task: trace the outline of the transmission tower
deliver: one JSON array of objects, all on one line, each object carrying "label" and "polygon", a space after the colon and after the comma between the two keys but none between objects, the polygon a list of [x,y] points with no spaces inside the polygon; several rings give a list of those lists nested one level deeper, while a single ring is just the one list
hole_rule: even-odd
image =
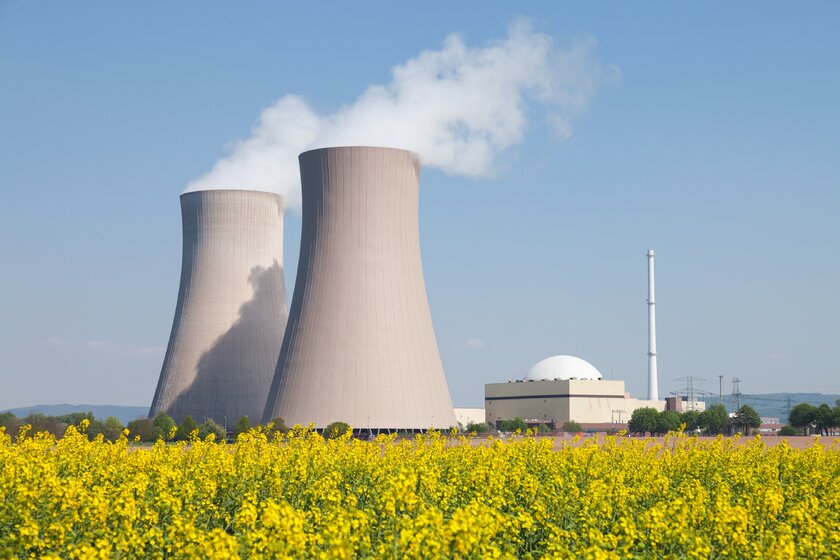
[{"label": "transmission tower", "polygon": [[686,377],[676,378],[677,381],[685,381],[686,383],[685,396],[687,397],[688,407],[687,409],[696,410],[696,395],[695,382],[700,382],[707,381],[703,378],[692,376],[688,376]]},{"label": "transmission tower", "polygon": [[740,379],[736,377],[732,381],[733,384],[732,395],[735,405],[736,413],[740,409],[741,405],[741,396],[742,394],[740,390]]}]

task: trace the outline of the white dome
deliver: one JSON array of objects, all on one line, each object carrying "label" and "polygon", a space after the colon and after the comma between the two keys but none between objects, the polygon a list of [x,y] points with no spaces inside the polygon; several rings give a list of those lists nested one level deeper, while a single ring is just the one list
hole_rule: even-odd
[{"label": "white dome", "polygon": [[573,356],[559,355],[547,358],[532,366],[523,379],[527,381],[550,380],[558,379],[565,380],[574,378],[585,380],[595,380],[602,379],[602,376],[594,366],[582,359]]}]

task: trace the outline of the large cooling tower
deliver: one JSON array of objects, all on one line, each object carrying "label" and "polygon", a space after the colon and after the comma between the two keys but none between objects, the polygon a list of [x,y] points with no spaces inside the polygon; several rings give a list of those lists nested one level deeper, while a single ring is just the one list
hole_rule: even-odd
[{"label": "large cooling tower", "polygon": [[289,322],[263,420],[282,416],[287,425],[314,423],[317,429],[340,420],[362,430],[443,428],[457,425],[437,346],[426,296],[420,253],[418,221],[419,161],[414,153],[398,149],[367,147],[339,147],[313,150],[300,154],[303,204],[303,219],[300,257]]},{"label": "large cooling tower", "polygon": [[163,411],[179,421],[189,414],[199,423],[206,417],[230,425],[245,415],[254,423],[261,419],[279,354],[288,313],[283,268],[283,202],[277,194],[240,190],[210,190],[185,193],[181,197],[183,228],[183,251],[180,287],[172,330],[150,415]]}]

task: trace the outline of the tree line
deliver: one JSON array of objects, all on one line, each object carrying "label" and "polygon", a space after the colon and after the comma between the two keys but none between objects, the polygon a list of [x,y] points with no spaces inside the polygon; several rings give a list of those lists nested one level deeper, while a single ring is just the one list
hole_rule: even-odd
[{"label": "tree line", "polygon": [[[187,416],[179,423],[164,413],[159,413],[153,418],[138,418],[125,425],[116,417],[110,416],[103,420],[95,418],[92,412],[76,412],[64,415],[52,416],[34,412],[20,419],[10,412],[2,412],[0,416],[0,427],[5,428],[6,434],[15,437],[23,426],[30,426],[29,434],[47,432],[58,438],[62,437],[69,426],[79,426],[86,421],[85,433],[91,441],[100,435],[107,441],[115,441],[124,434],[130,441],[153,443],[159,439],[179,441],[188,440],[194,436],[204,439],[212,433],[216,440],[226,439],[231,434],[234,438],[254,427],[244,415],[235,425],[230,433],[226,433],[225,428],[210,418],[199,424],[191,416]],[[284,420],[277,418],[270,423],[272,431],[287,432]]]},{"label": "tree line", "polygon": [[[161,411],[153,418],[138,418],[125,425],[116,417],[110,416],[103,420],[96,419],[92,412],[76,412],[64,415],[50,416],[35,412],[21,419],[10,412],[2,412],[0,416],[0,427],[5,428],[5,433],[15,438],[23,426],[29,426],[29,435],[46,431],[58,438],[62,437],[69,426],[80,426],[86,423],[84,431],[91,441],[101,435],[107,441],[115,441],[124,435],[132,442],[153,443],[160,439],[167,441],[187,441],[194,437],[203,439],[212,434],[217,441],[235,437],[261,425],[251,423],[246,416],[241,417],[230,431],[226,432],[225,428],[212,419],[207,419],[199,424],[189,414],[179,423]],[[338,438],[352,429],[345,422],[332,422],[323,431],[323,435],[328,438]],[[276,418],[262,428],[269,433],[286,433],[288,430],[282,418]]]},{"label": "tree line", "polygon": [[731,418],[723,404],[714,404],[702,412],[691,410],[680,413],[673,411],[659,411],[651,407],[638,408],[634,411],[628,424],[628,429],[630,433],[661,435],[678,430],[683,423],[686,432],[697,432],[709,435],[733,435],[737,433],[748,435],[761,426],[761,419],[755,409],[748,405],[741,406]]},{"label": "tree line", "polygon": [[833,435],[840,431],[840,400],[837,400],[834,407],[831,407],[825,403],[818,406],[814,406],[808,403],[800,403],[791,408],[788,420],[790,427],[804,435]]}]

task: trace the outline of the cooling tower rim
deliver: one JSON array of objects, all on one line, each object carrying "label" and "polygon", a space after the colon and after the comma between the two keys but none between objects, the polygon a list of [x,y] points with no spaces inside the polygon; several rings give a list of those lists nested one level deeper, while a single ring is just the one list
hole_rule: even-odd
[{"label": "cooling tower rim", "polygon": [[203,195],[207,193],[219,192],[220,193],[235,193],[239,192],[260,195],[266,195],[284,202],[284,196],[274,192],[255,189],[247,189],[227,188],[225,189],[203,189],[188,191],[181,194],[179,198],[182,199],[190,195]]},{"label": "cooling tower rim", "polygon": [[325,146],[317,148],[314,148],[301,152],[298,157],[299,159],[308,154],[315,152],[331,150],[340,150],[365,149],[386,150],[398,152],[403,152],[411,155],[419,161],[420,157],[418,153],[411,150],[389,146],[369,145],[341,145],[337,146]]}]

